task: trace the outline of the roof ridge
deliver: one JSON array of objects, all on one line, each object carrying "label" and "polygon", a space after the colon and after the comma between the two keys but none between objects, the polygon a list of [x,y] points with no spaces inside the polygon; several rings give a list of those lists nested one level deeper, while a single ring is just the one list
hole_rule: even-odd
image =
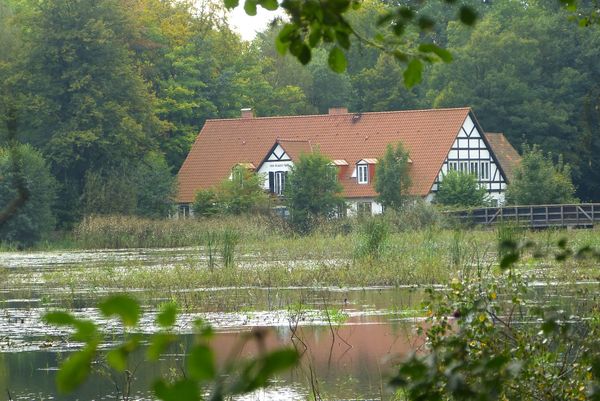
[{"label": "roof ridge", "polygon": [[223,118],[207,119],[206,123],[213,121],[245,121],[273,119],[286,119],[324,117],[337,117],[347,115],[354,115],[391,114],[393,114],[423,112],[452,111],[466,110],[471,111],[471,107],[467,106],[462,107],[437,108],[423,109],[402,110],[388,111],[380,111],[358,112],[350,112],[342,114],[314,114],[302,115],[280,116],[270,116],[246,118],[237,117],[233,118]]}]

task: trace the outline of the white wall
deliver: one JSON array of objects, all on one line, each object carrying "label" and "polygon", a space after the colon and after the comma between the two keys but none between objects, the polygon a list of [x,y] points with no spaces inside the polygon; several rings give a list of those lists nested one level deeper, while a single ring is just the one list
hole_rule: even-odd
[{"label": "white wall", "polygon": [[269,190],[269,182],[268,180],[269,172],[284,171],[290,171],[293,164],[291,161],[267,161],[259,168],[258,174],[263,176],[264,180],[263,185],[264,189]]},{"label": "white wall", "polygon": [[380,203],[376,202],[374,198],[354,198],[350,199],[345,199],[348,206],[347,210],[348,216],[355,216],[357,213],[358,203],[367,202],[371,203],[372,214],[375,215],[383,213],[383,207]]}]

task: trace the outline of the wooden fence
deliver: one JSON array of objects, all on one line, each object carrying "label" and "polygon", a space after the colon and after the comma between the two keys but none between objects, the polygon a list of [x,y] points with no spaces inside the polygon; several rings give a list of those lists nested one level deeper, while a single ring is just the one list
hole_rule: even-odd
[{"label": "wooden fence", "polygon": [[492,225],[503,222],[510,222],[517,225],[535,228],[558,227],[593,227],[596,222],[600,222],[600,203],[589,203],[585,204],[568,204],[492,207],[448,212],[449,215],[454,217],[465,223],[469,224]]}]

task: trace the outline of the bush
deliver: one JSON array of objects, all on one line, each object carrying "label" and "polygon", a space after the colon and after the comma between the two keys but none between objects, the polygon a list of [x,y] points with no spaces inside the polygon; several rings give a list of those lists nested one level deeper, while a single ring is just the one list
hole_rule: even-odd
[{"label": "bush", "polygon": [[488,202],[488,194],[486,189],[480,186],[476,175],[454,171],[449,171],[440,183],[438,191],[435,198],[435,202],[444,206],[463,207],[474,207],[485,206]]},{"label": "bush", "polygon": [[398,212],[392,211],[386,212],[386,217],[391,223],[397,231],[421,230],[421,229],[439,225],[443,222],[443,216],[438,212],[434,206],[421,199],[417,199],[412,202],[406,202],[402,210]]},{"label": "bush", "polygon": [[391,144],[387,146],[386,151],[382,159],[379,160],[376,168],[375,181],[375,190],[379,193],[377,200],[387,209],[400,210],[407,197],[408,190],[412,184],[408,173],[409,165],[409,154],[404,149],[401,143],[398,143],[395,149]]},{"label": "bush", "polygon": [[[29,145],[19,145],[12,152],[6,148],[0,148],[0,174],[2,178],[0,182],[0,204],[6,205],[15,197],[17,192],[15,182],[16,175],[21,174],[24,179],[29,194],[29,198],[16,214],[9,219],[0,230],[0,239],[5,242],[28,246],[32,245],[45,238],[55,225],[55,218],[52,208],[55,201],[57,184],[40,152]],[[13,155],[16,159],[17,173],[13,170]]]},{"label": "bush", "polygon": [[219,213],[219,207],[217,195],[216,191],[212,189],[205,189],[197,191],[194,202],[192,208],[195,216],[200,217],[210,217],[215,215]]},{"label": "bush", "polygon": [[534,145],[533,147],[525,147],[522,160],[515,172],[515,176],[513,180],[508,186],[506,195],[508,204],[530,205],[533,204],[551,204],[572,203],[578,201],[575,195],[575,188],[571,179],[571,170],[569,165],[563,163],[562,158],[559,158],[558,163],[554,164],[551,154],[544,155],[542,151],[538,146]]},{"label": "bush", "polygon": [[337,181],[336,170],[330,165],[331,161],[317,151],[310,154],[301,154],[299,160],[292,168],[288,177],[288,182],[285,188],[286,202],[290,211],[292,224],[299,232],[309,232],[313,227],[315,221],[335,215],[344,205],[344,201],[341,197],[342,185]]},{"label": "bush", "polygon": [[163,156],[157,153],[151,152],[136,166],[122,166],[118,168],[88,171],[85,176],[82,211],[84,215],[135,215],[152,218],[167,217],[173,211],[176,191],[176,182]]}]

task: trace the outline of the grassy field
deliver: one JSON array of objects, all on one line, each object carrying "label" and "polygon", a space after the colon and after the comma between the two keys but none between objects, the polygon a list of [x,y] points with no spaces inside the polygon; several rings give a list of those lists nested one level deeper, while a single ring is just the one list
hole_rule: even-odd
[{"label": "grassy field", "polygon": [[557,261],[555,257],[565,251],[556,244],[562,239],[567,239],[567,247],[575,251],[585,246],[600,249],[600,230],[562,230],[526,231],[507,226],[490,229],[449,229],[439,225],[407,231],[398,229],[391,221],[382,219],[344,220],[321,227],[310,235],[302,236],[294,235],[282,222],[259,217],[234,219],[170,221],[157,222],[126,218],[87,220],[76,230],[74,243],[83,248],[122,247],[150,247],[164,244],[162,238],[172,238],[165,242],[171,247],[194,246],[195,250],[184,259],[174,263],[166,257],[162,269],[138,261],[110,263],[96,269],[83,265],[44,274],[43,280],[53,286],[122,289],[182,290],[200,288],[254,286],[260,287],[337,286],[359,287],[446,284],[454,278],[460,279],[468,275],[498,271],[498,244],[505,240],[534,244],[523,251],[520,263],[527,275],[536,280],[578,281],[600,279],[600,271],[594,262],[571,257],[564,262]]}]

